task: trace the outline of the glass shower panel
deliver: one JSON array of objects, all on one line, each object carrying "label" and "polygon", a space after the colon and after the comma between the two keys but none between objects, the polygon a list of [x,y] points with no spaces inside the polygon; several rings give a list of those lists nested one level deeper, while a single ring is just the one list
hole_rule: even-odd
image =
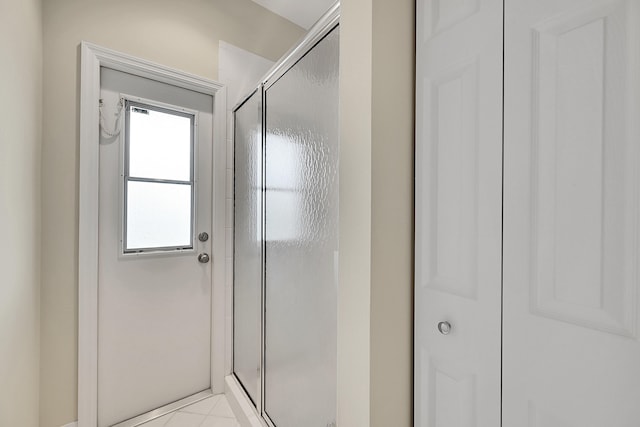
[{"label": "glass shower panel", "polygon": [[258,403],[260,386],[261,341],[262,243],[262,125],[262,96],[260,88],[235,112],[235,150],[234,163],[235,173],[234,188],[235,198],[234,221],[234,333],[233,364],[235,374],[255,404]]},{"label": "glass shower panel", "polygon": [[294,66],[266,90],[265,209],[266,266],[265,275],[265,411],[277,427],[326,427],[335,422],[336,412],[337,257],[338,251],[338,161],[339,157],[338,94],[339,35],[337,26]]}]

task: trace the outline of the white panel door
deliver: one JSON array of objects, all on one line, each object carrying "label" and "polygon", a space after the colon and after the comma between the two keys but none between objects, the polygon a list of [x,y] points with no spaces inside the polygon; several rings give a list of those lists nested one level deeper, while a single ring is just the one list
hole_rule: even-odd
[{"label": "white panel door", "polygon": [[[159,227],[152,229],[156,216],[154,212],[170,215],[188,208],[181,199],[185,192],[184,184],[175,184],[171,180],[183,180],[184,168],[189,169],[188,159],[184,161],[183,152],[175,152],[169,148],[175,139],[167,140],[161,136],[175,130],[164,127],[161,134],[154,133],[147,143],[154,149],[136,153],[133,148],[128,157],[124,150],[124,133],[112,138],[102,130],[100,144],[98,354],[98,427],[112,425],[207,389],[211,388],[211,309],[212,297],[211,262],[202,263],[197,260],[200,253],[211,254],[211,238],[203,243],[195,236],[204,231],[211,235],[212,131],[213,97],[109,69],[103,68],[101,72],[101,97],[104,101],[103,116],[107,132],[112,132],[119,98],[124,94],[174,106],[196,113],[192,164],[195,206],[194,225],[191,230],[192,250],[123,254],[123,184],[124,163],[131,161],[130,176],[160,178],[152,182],[140,180],[133,183],[144,188],[129,199],[131,204],[153,203],[153,210],[140,210],[145,216],[129,221],[127,227],[137,227],[139,231],[134,241],[125,244],[161,246],[157,238],[167,235],[172,239],[176,230]],[[163,199],[149,200],[161,186],[178,195],[168,204],[163,204]],[[134,159],[146,161],[134,169]],[[144,116],[146,110],[141,108],[136,114]],[[161,173],[153,167],[163,165]]]},{"label": "white panel door", "polygon": [[639,185],[640,105],[640,0],[507,0],[505,6],[505,166],[503,415],[505,427],[638,427],[640,423],[640,345],[638,338]]},{"label": "white panel door", "polygon": [[[502,51],[503,15],[502,0],[417,0],[417,17],[416,208],[415,353],[415,425],[422,427],[496,427],[500,424],[501,221],[502,197]],[[449,322],[452,331],[445,335],[438,330],[439,322]]]}]

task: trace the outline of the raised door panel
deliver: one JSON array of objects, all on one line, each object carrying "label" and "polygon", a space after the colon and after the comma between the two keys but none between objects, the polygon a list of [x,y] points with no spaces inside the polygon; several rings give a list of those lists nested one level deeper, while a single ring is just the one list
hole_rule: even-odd
[{"label": "raised door panel", "polygon": [[472,374],[452,374],[441,368],[437,367],[432,364],[429,369],[430,397],[429,403],[432,409],[430,416],[431,425],[438,427],[472,427],[476,426],[476,390],[475,383],[476,375]]},{"label": "raised door panel", "polygon": [[430,3],[430,6],[427,12],[430,18],[426,23],[429,27],[430,31],[434,34],[445,30],[458,24],[465,19],[473,15],[478,11],[480,0],[435,0]]},{"label": "raised door panel", "polygon": [[635,336],[633,285],[637,252],[634,246],[634,195],[638,191],[633,164],[626,165],[625,158],[632,154],[631,142],[624,134],[625,120],[623,105],[606,102],[608,98],[624,99],[623,84],[627,72],[626,65],[610,53],[619,51],[624,42],[625,2],[617,2],[605,7],[559,17],[534,27],[533,74],[533,107],[532,170],[532,206],[534,213],[532,232],[532,305],[536,313],[589,327],[630,336]]},{"label": "raised door panel", "polygon": [[447,71],[442,75],[430,80],[427,97],[430,101],[430,130],[427,159],[428,163],[427,171],[430,187],[424,192],[427,204],[424,216],[426,225],[425,252],[425,285],[433,289],[475,299],[477,294],[478,232],[478,196],[477,107],[477,64],[473,62]]}]

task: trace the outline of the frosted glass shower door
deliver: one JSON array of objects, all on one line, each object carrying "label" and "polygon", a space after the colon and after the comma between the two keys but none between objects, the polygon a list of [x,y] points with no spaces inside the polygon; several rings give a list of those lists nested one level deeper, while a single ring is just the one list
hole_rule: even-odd
[{"label": "frosted glass shower door", "polygon": [[339,34],[337,26],[299,61],[265,91],[266,119],[265,174],[266,180],[265,217],[265,382],[264,411],[277,427],[327,427],[336,421],[336,332],[338,224],[338,164],[339,152],[338,117],[338,80]]},{"label": "frosted glass shower door", "polygon": [[260,396],[261,333],[262,279],[262,159],[262,92],[260,88],[235,112],[235,147],[234,166],[235,170],[234,191],[235,204],[234,215],[235,234],[234,239],[234,343],[233,361],[235,374],[256,406],[259,406]]}]

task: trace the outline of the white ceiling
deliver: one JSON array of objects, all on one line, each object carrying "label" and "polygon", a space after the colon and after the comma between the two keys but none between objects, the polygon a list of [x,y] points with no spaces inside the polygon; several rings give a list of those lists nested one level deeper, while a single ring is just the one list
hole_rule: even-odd
[{"label": "white ceiling", "polygon": [[331,6],[336,0],[252,0],[256,3],[308,30]]}]

